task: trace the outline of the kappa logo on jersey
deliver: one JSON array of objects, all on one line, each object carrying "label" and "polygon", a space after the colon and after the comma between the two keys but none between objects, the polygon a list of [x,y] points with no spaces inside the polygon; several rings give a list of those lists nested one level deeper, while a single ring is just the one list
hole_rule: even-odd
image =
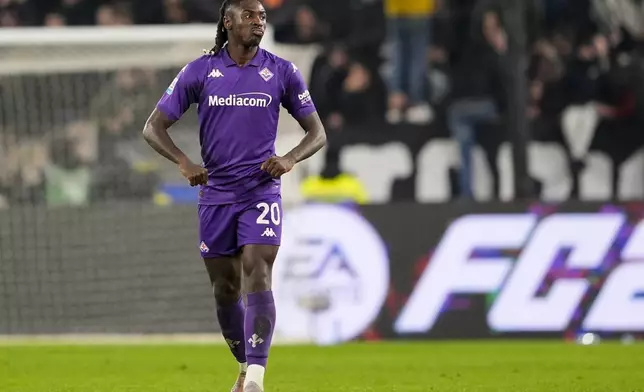
[{"label": "kappa logo on jersey", "polygon": [[259,73],[260,76],[267,82],[271,79],[273,78],[274,74],[267,68],[263,68]]},{"label": "kappa logo on jersey", "polygon": [[276,233],[275,233],[271,227],[265,229],[261,236],[264,237],[277,237]]},{"label": "kappa logo on jersey", "polygon": [[225,97],[221,96],[208,96],[208,106],[239,107],[256,107],[265,108],[269,107],[272,102],[272,96],[268,94],[259,92],[250,92],[248,93],[232,94]]},{"label": "kappa logo on jersey", "polygon": [[302,105],[303,105],[311,101],[310,91],[306,90],[301,94],[298,94],[298,98],[300,101]]},{"label": "kappa logo on jersey", "polygon": [[[587,331],[644,331],[644,257],[644,222],[640,222],[621,246],[618,255],[611,255],[615,245],[622,234],[626,219],[622,213],[605,214],[553,214],[540,221],[532,214],[472,215],[463,217],[455,221],[444,234],[416,287],[395,323],[394,328],[398,333],[422,333],[431,329],[441,314],[445,303],[454,294],[498,293],[487,315],[488,324],[492,329],[502,332],[557,332],[565,330],[574,319],[592,285],[591,281],[582,275],[563,273],[563,269],[578,271],[603,271],[608,274],[599,291],[581,321],[580,327]],[[499,249],[499,256],[478,258],[473,254],[476,249]],[[516,261],[504,255],[501,250],[522,249]],[[554,281],[544,295],[538,293],[548,276],[554,276]],[[554,260],[560,259],[562,250],[567,252],[563,265],[552,271]],[[608,269],[606,264],[611,259],[622,260]]]},{"label": "kappa logo on jersey", "polygon": [[200,244],[199,248],[201,252],[206,253],[210,252],[209,251],[209,249],[203,240]]},{"label": "kappa logo on jersey", "polygon": [[293,63],[291,63],[292,67],[293,73],[296,73],[298,71],[298,67]]},{"label": "kappa logo on jersey", "polygon": [[219,78],[224,77],[224,74],[218,69],[213,69],[208,76],[210,78]]}]

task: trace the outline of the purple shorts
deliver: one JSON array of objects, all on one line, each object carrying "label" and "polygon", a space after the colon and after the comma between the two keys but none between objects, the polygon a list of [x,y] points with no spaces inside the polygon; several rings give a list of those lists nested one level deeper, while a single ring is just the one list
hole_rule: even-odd
[{"label": "purple shorts", "polygon": [[244,245],[255,244],[280,245],[281,235],[281,223],[282,215],[280,195],[269,195],[256,198],[246,202],[222,205],[198,205],[200,243],[199,247],[202,257],[207,258],[226,256],[232,256],[238,253]]}]

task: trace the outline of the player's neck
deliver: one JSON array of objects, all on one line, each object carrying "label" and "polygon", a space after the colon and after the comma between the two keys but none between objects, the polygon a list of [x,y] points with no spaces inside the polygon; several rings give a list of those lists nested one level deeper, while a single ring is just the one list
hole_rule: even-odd
[{"label": "player's neck", "polygon": [[245,65],[253,59],[257,53],[259,46],[254,46],[250,47],[239,44],[236,44],[232,42],[228,42],[227,49],[229,54],[232,60],[236,63],[241,66]]}]

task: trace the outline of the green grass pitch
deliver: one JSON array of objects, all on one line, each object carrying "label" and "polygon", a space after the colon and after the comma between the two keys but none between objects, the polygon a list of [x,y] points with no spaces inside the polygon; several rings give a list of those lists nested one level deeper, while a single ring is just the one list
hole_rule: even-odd
[{"label": "green grass pitch", "polygon": [[[266,380],[266,392],[350,392],[420,391],[455,392],[644,392],[644,344],[623,345],[605,342],[595,346],[578,346],[573,343],[553,342],[437,342],[359,343],[330,347],[298,346],[277,346],[272,349]],[[0,346],[0,392],[228,392],[236,375],[237,366],[224,345],[175,345],[104,345],[82,346],[44,345]]]}]

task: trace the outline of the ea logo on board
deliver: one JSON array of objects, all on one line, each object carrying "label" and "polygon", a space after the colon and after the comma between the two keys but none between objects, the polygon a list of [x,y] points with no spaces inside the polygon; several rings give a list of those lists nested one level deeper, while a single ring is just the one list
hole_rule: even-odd
[{"label": "ea logo on board", "polygon": [[345,207],[330,205],[306,205],[289,211],[284,215],[282,243],[273,272],[273,289],[278,313],[276,329],[284,338],[311,340],[324,344],[339,343],[359,336],[377,317],[384,303],[389,288],[389,262],[385,245],[377,232],[367,220],[357,213]]}]

